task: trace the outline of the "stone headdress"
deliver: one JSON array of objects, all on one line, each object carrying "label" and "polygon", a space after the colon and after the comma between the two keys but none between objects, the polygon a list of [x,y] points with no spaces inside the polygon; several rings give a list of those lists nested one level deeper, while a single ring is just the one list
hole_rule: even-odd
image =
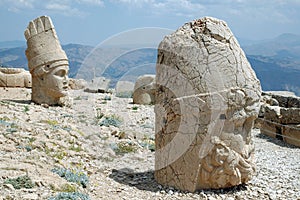
[{"label": "stone headdress", "polygon": [[30,71],[32,75],[38,76],[47,73],[51,69],[58,66],[64,65],[68,65],[68,59],[65,52],[62,48],[58,39],[57,35],[50,17],[46,16],[41,16],[30,22],[24,33],[27,43],[26,55],[28,62],[29,71]]}]

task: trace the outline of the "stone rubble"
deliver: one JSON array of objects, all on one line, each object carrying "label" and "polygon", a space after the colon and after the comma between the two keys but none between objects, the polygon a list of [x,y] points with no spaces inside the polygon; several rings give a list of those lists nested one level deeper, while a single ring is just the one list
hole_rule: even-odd
[{"label": "stone rubble", "polygon": [[23,87],[30,88],[32,85],[31,74],[27,71],[22,68],[9,68],[1,67],[0,70],[0,87]]},{"label": "stone rubble", "polygon": [[97,77],[93,79],[92,78],[91,82],[88,82],[85,89],[84,90],[85,92],[94,93],[104,93],[108,92],[109,86],[111,80],[104,77]]},{"label": "stone rubble", "polygon": [[290,144],[300,147],[300,97],[298,97],[293,94],[280,92],[271,91],[269,92],[264,92],[259,117],[256,124],[260,128],[262,133],[271,137],[277,138],[282,140]]},{"label": "stone rubble", "polygon": [[[228,199],[299,199],[300,193],[300,149],[287,144],[282,141],[260,134],[259,129],[252,130],[256,159],[256,174],[253,179],[246,184],[227,189],[213,190],[200,190],[194,193],[180,191],[173,188],[159,185],[154,178],[154,152],[149,148],[154,139],[154,106],[132,104],[132,99],[118,98],[110,94],[100,94],[86,93],[81,90],[70,91],[70,96],[75,100],[72,108],[62,107],[44,107],[30,102],[31,89],[19,88],[1,88],[0,103],[0,200],[6,200],[10,199],[19,200],[29,199],[34,200],[47,199],[65,190],[66,186],[73,188],[78,192],[89,195],[91,200],[134,199],[168,200],[179,199],[185,200],[198,199],[213,199],[217,200]],[[56,167],[82,170],[88,175],[89,181],[88,187],[84,188],[77,184],[69,182],[50,171]],[[27,174],[35,184],[35,188],[27,189],[14,189],[13,185],[3,183],[8,179],[22,176]],[[105,117],[119,118],[122,122],[119,127],[111,126],[98,126]],[[116,153],[116,148],[120,144],[126,143],[135,148],[123,149],[123,153]],[[126,153],[126,150],[133,150],[133,151]]]}]

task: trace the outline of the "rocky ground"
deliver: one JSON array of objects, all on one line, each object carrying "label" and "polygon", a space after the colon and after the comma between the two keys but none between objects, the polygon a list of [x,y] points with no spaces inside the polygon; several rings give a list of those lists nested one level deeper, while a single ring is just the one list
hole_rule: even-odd
[{"label": "rocky ground", "polygon": [[122,99],[110,94],[92,94],[79,91],[70,91],[74,101],[73,108],[39,106],[30,102],[30,89],[1,88],[0,103],[0,200],[25,199],[75,199],[80,196],[82,200],[95,199],[209,199],[300,199],[300,149],[285,144],[281,141],[260,134],[258,129],[253,129],[254,141],[256,146],[257,174],[248,184],[224,190],[205,190],[195,193],[181,192],[169,187],[164,187],[156,183],[153,176],[154,164],[154,117],[153,106],[132,105],[132,99]]}]

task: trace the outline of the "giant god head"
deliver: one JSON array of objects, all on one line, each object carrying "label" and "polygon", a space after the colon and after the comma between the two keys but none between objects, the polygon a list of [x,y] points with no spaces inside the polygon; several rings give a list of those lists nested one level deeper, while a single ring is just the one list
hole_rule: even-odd
[{"label": "giant god head", "polygon": [[46,16],[41,16],[30,22],[24,33],[27,43],[26,56],[28,60],[28,65],[30,72],[32,76],[32,101],[38,104],[60,105],[60,98],[64,97],[68,95],[68,74],[69,66],[68,59],[59,42],[57,35],[50,17]]}]

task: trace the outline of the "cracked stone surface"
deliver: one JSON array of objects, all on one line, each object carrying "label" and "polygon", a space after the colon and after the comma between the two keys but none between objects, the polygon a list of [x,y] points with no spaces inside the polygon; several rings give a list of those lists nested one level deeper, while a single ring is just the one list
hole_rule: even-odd
[{"label": "cracked stone surface", "polygon": [[68,104],[67,98],[68,94],[68,74],[69,66],[68,59],[59,42],[57,35],[50,17],[46,16],[41,16],[29,22],[29,24],[24,33],[27,43],[26,55],[28,62],[28,67],[32,77],[32,101],[38,104],[59,105]]},{"label": "cracked stone surface", "polygon": [[261,89],[260,83],[246,58],[245,54],[225,22],[214,18],[206,17],[185,24],[173,33],[165,37],[159,46],[156,70],[156,101],[155,110],[156,124],[155,128],[156,136],[155,178],[160,184],[174,187],[181,190],[194,192],[199,189],[209,189],[225,188],[241,184],[249,181],[255,172],[254,153],[254,147],[251,135],[251,130],[254,121],[258,114]]}]

